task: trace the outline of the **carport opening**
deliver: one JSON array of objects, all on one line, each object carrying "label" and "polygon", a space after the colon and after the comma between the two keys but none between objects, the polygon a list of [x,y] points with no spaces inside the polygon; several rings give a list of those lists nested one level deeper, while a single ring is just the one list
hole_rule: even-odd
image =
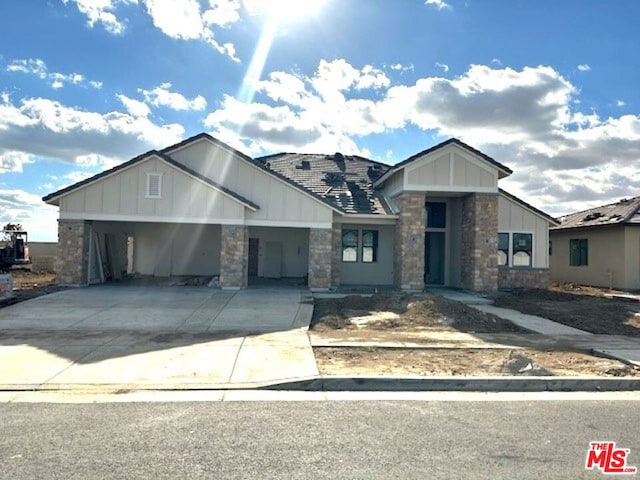
[{"label": "carport opening", "polygon": [[220,275],[221,228],[217,225],[122,222],[93,222],[89,234],[88,283],[92,284],[116,281],[141,281],[159,285],[205,285],[216,286]]}]

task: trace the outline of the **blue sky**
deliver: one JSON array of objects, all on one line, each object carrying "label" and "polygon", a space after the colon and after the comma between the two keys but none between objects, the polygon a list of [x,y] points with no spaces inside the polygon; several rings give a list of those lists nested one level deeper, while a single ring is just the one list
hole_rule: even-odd
[{"label": "blue sky", "polygon": [[252,156],[283,151],[360,154],[393,164],[454,135],[509,166],[515,173],[500,185],[555,216],[640,194],[640,33],[635,22],[640,18],[640,1],[411,0],[51,0],[39,2],[9,1],[0,2],[0,163],[0,223],[23,222],[34,240],[56,240],[56,208],[45,206],[39,197],[154,148],[162,148],[203,130]]}]

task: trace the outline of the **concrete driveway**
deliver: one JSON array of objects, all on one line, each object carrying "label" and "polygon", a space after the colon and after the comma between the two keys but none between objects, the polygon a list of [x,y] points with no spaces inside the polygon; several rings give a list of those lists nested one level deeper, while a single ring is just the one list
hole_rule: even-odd
[{"label": "concrete driveway", "polygon": [[105,285],[64,291],[0,309],[0,386],[6,389],[36,388],[45,389],[106,386],[125,388],[239,388],[287,380],[317,376],[318,371],[307,334],[312,308],[309,292],[298,289],[253,289],[229,292],[199,287],[162,287]]}]

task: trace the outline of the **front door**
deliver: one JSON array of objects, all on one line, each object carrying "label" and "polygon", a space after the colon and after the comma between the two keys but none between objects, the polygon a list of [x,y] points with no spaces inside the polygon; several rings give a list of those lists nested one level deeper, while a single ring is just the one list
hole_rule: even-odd
[{"label": "front door", "polygon": [[445,259],[445,232],[425,232],[425,284],[432,285],[444,285]]},{"label": "front door", "polygon": [[248,266],[248,276],[258,276],[258,269],[259,247],[259,238],[249,238]]}]

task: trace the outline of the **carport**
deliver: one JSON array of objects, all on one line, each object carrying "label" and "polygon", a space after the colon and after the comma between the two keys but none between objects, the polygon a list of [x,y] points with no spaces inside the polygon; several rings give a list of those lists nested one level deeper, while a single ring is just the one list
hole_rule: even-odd
[{"label": "carport", "polygon": [[119,280],[126,274],[136,274],[160,277],[179,276],[215,276],[220,274],[221,233],[221,225],[179,223],[135,222],[111,222],[97,221],[91,222],[88,235],[88,283],[100,283],[111,280]]}]

